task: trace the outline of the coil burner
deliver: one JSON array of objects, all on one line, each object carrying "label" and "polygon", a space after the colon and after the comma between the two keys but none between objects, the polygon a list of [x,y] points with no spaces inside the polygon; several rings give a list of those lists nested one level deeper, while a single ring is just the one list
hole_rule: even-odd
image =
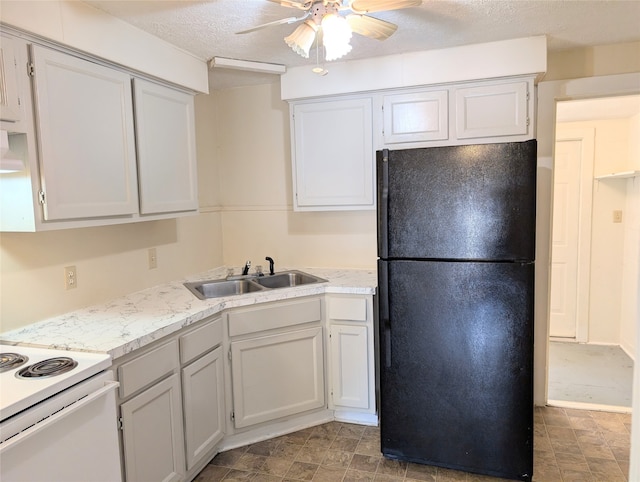
[{"label": "coil burner", "polygon": [[42,378],[56,376],[71,370],[76,367],[78,363],[71,358],[65,357],[57,357],[53,358],[49,358],[23,368],[16,373],[16,378]]},{"label": "coil burner", "polygon": [[0,373],[16,368],[24,364],[28,361],[28,357],[17,353],[0,353]]}]

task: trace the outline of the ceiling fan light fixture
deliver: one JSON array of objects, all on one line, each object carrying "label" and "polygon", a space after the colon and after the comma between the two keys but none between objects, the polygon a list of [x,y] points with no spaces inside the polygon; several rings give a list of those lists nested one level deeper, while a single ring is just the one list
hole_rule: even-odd
[{"label": "ceiling fan light fixture", "polygon": [[296,28],[290,35],[284,38],[284,40],[289,47],[291,47],[294,52],[305,58],[309,58],[309,53],[311,46],[312,46],[316,36],[317,26],[311,21],[307,20]]},{"label": "ceiling fan light fixture", "polygon": [[352,35],[352,30],[345,18],[337,14],[329,13],[324,16],[321,23],[323,35],[323,44],[325,48],[325,60],[330,61],[338,59],[350,52],[352,48],[350,42]]}]

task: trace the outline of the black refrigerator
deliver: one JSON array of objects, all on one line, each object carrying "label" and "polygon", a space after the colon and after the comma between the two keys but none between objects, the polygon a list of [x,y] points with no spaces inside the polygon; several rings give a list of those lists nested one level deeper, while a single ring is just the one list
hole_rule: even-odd
[{"label": "black refrigerator", "polygon": [[525,142],[377,151],[378,227],[378,251],[381,450],[385,457],[506,478],[530,481],[533,467],[533,327],[536,170],[536,140]]}]

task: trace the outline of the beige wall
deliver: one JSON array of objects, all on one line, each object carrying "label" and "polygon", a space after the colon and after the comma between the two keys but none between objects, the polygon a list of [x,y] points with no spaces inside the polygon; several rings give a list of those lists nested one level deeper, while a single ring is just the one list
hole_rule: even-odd
[{"label": "beige wall", "polygon": [[376,219],[374,211],[358,212],[292,212],[292,179],[288,104],[280,99],[279,83],[215,91],[217,133],[220,140],[217,150],[220,167],[224,261],[227,265],[238,266],[248,259],[255,265],[264,263],[265,256],[272,256],[279,267],[376,267]]},{"label": "beige wall", "polygon": [[[626,179],[626,202],[623,220],[625,224],[625,228],[622,276],[621,313],[620,339],[622,347],[629,353],[636,354],[638,348],[637,343],[640,320],[640,185],[639,178]],[[636,170],[640,170],[640,113],[631,119],[629,125],[629,165]]]},{"label": "beige wall", "polygon": [[571,49],[553,52],[549,52],[547,59],[547,72],[543,80],[547,81],[563,79],[579,78],[619,74],[625,73],[640,72],[640,42],[632,42],[628,43],[607,45],[586,48]]}]

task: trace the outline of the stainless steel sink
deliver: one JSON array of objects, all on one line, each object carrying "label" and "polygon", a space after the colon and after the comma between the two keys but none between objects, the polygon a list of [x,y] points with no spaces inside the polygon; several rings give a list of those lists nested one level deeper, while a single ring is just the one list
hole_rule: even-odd
[{"label": "stainless steel sink", "polygon": [[259,277],[255,276],[243,277],[240,279],[232,279],[212,280],[184,283],[184,286],[200,299],[217,298],[238,295],[254,292],[266,291],[272,289],[292,287],[322,282],[326,282],[327,280],[299,271],[292,270]]},{"label": "stainless steel sink", "polygon": [[285,272],[277,273],[273,275],[267,275],[263,277],[254,278],[254,281],[264,287],[273,289],[278,288],[290,287],[316,283],[328,281],[327,280],[305,273],[298,271],[287,271]]},{"label": "stainless steel sink", "polygon": [[240,280],[212,280],[201,282],[192,282],[184,284],[194,295],[200,299],[216,298],[244,294],[263,290],[264,288],[248,279]]}]

